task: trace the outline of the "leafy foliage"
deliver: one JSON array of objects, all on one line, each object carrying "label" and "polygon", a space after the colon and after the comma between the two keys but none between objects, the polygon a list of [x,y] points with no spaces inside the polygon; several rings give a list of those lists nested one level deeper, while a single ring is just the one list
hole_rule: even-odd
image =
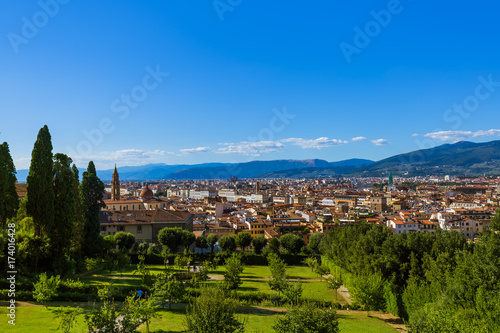
[{"label": "leafy foliage", "polygon": [[47,301],[51,300],[55,296],[57,295],[57,290],[61,281],[59,276],[53,276],[48,278],[46,273],[40,273],[38,282],[33,284],[34,287],[33,294],[34,299],[38,302],[43,302],[47,308]]},{"label": "leafy foliage", "polygon": [[53,162],[51,136],[46,124],[39,132],[32,153],[32,157],[28,176],[27,177],[27,198],[26,207],[28,215],[32,217],[34,222],[36,236],[46,235],[52,228],[54,221],[54,199],[55,197],[53,189]]},{"label": "leafy foliage", "polygon": [[222,288],[205,286],[201,290],[200,296],[193,300],[188,307],[185,322],[187,332],[194,333],[231,333],[236,332],[240,333],[244,332],[244,324],[236,318],[235,313],[236,304],[234,300],[226,297]]},{"label": "leafy foliage", "polygon": [[266,238],[264,236],[260,235],[252,239],[252,244],[253,250],[255,254],[260,254],[262,253],[262,249],[266,246],[268,242]]},{"label": "leafy foliage", "polygon": [[16,181],[16,170],[10,153],[8,144],[5,142],[0,145],[0,222],[5,229],[6,220],[15,217],[19,204],[18,196],[17,194],[15,185]]},{"label": "leafy foliage", "polygon": [[276,333],[335,333],[339,332],[338,319],[335,311],[330,309],[323,309],[316,307],[309,302],[298,307],[293,307],[286,312],[284,316],[279,316],[273,328]]},{"label": "leafy foliage", "polygon": [[85,256],[96,256],[99,252],[99,241],[100,233],[99,212],[101,208],[105,207],[103,200],[104,184],[97,176],[94,163],[90,160],[87,170],[83,173],[81,182],[79,186],[81,204],[84,212],[84,223],[83,238],[85,246],[83,247]]},{"label": "leafy foliage", "polygon": [[219,238],[219,247],[225,252],[234,252],[236,249],[237,245],[236,240],[236,236],[234,235],[225,235]]},{"label": "leafy foliage", "polygon": [[287,251],[292,254],[296,254],[299,253],[302,248],[305,244],[305,243],[302,237],[292,234],[286,234],[282,236],[281,236],[279,240],[281,246]]},{"label": "leafy foliage", "polygon": [[233,254],[230,258],[226,259],[225,267],[226,269],[224,273],[224,284],[226,289],[233,290],[237,289],[242,283],[240,276],[243,271],[244,271],[244,267],[239,258],[237,254]]},{"label": "leafy foliage", "polygon": [[215,252],[214,251],[214,247],[218,240],[218,237],[214,234],[209,234],[207,237],[207,242],[211,249],[211,253]]},{"label": "leafy foliage", "polygon": [[241,232],[237,234],[236,239],[236,245],[241,248],[240,249],[244,251],[246,247],[250,246],[251,242],[252,244],[252,239],[251,235],[247,232]]}]

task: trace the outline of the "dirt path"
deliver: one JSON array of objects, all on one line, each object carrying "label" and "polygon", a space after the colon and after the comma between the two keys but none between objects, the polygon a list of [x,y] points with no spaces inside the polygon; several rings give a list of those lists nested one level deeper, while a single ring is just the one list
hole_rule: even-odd
[{"label": "dirt path", "polygon": [[344,299],[347,304],[352,304],[352,301],[350,297],[350,294],[347,288],[343,285],[342,284],[338,290],[337,290],[340,296]]}]

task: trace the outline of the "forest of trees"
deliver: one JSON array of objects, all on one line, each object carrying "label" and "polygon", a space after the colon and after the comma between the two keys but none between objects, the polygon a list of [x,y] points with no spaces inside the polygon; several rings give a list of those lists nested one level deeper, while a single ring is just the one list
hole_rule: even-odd
[{"label": "forest of trees", "polygon": [[[80,181],[77,167],[67,155],[59,153],[53,154],[51,136],[48,127],[44,126],[39,132],[33,148],[30,168],[27,180],[27,193],[25,198],[19,202],[15,187],[16,179],[16,171],[6,141],[0,147],[0,218],[4,231],[6,222],[11,219],[16,222],[16,239],[17,247],[16,264],[20,277],[33,277],[42,272],[50,272],[63,275],[72,274],[85,266],[84,257],[95,257],[103,253],[104,241],[100,234],[99,211],[103,205],[104,183],[97,177],[94,163],[90,162]],[[8,243],[4,234],[0,239],[0,244],[4,249]],[[2,260],[2,265],[6,264],[6,260]]]},{"label": "forest of trees", "polygon": [[359,225],[333,229],[323,240],[321,246],[323,252],[340,268],[338,273],[343,272],[342,280],[349,289],[354,300],[369,310],[378,310],[390,312],[407,320],[408,326],[413,332],[500,332],[500,273],[500,214],[498,210],[489,227],[476,243],[468,242],[458,232],[438,230],[434,233],[409,233],[395,234],[383,226]]}]

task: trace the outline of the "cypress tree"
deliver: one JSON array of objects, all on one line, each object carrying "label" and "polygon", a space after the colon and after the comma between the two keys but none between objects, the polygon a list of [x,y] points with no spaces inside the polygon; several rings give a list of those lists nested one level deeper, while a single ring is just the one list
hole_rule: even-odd
[{"label": "cypress tree", "polygon": [[79,188],[79,170],[74,163],[72,167],[73,177],[73,190],[77,194],[75,198],[74,209],[74,233],[72,239],[72,252],[79,254],[83,244],[83,234],[84,226],[82,209],[81,198]]},{"label": "cypress tree", "polygon": [[100,233],[99,212],[101,208],[105,207],[104,201],[102,201],[105,188],[104,184],[97,176],[94,163],[90,160],[87,170],[83,173],[80,185],[80,197],[82,205],[84,226],[83,236],[84,243],[83,245],[84,255],[89,256],[93,256],[97,254],[99,250],[99,237]]},{"label": "cypress tree", "polygon": [[39,132],[32,153],[31,165],[27,179],[27,199],[26,206],[28,215],[33,218],[35,233],[36,236],[47,235],[47,232],[51,230],[54,223],[54,204],[53,175],[53,161],[51,137],[48,127],[45,125]]},{"label": "cypress tree", "polygon": [[68,252],[71,242],[75,221],[75,214],[74,216],[76,198],[79,193],[75,191],[74,180],[75,175],[71,167],[72,160],[67,155],[58,153],[54,157],[54,185],[55,203],[54,201],[55,217],[54,224],[50,232],[51,244],[54,254],[62,255]]},{"label": "cypress tree", "polygon": [[0,145],[0,221],[4,229],[5,227],[6,220],[14,217],[19,205],[18,195],[17,194],[15,185],[16,181],[16,171],[9,149],[7,142]]}]

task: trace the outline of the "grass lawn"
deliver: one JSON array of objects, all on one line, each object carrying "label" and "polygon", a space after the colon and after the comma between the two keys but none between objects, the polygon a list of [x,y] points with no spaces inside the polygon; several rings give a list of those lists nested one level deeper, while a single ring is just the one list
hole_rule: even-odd
[{"label": "grass lawn", "polygon": [[[60,321],[54,319],[54,316],[51,310],[50,304],[48,311],[45,307],[37,306],[26,306],[16,307],[16,315],[15,326],[8,324],[9,317],[6,316],[7,312],[7,308],[3,304],[0,310],[0,318],[2,318],[2,322],[0,324],[0,332],[7,332],[31,333],[36,332],[61,332],[57,329]],[[87,327],[84,321],[84,313],[78,316],[76,324],[71,332],[87,332]]]},{"label": "grass lawn", "polygon": [[[0,310],[0,316],[4,321],[0,326],[0,332],[14,332],[27,333],[38,332],[42,333],[47,332],[57,332],[58,320],[54,320],[50,306],[48,310],[44,307],[36,306],[22,306],[16,308],[16,325],[12,326],[7,323],[7,309],[3,304]],[[379,319],[367,317],[361,314],[339,314],[339,324],[341,333],[395,333],[397,331]],[[250,333],[255,332],[273,332],[271,327],[276,319],[280,314],[271,310],[245,307],[239,310],[237,315],[241,320],[245,321],[246,332]],[[185,311],[185,306],[181,305],[170,311],[161,309],[162,318],[158,319],[154,319],[150,326],[151,332],[162,333],[184,332],[184,327],[183,322]],[[84,322],[84,315],[79,315],[76,325],[71,332],[86,332],[86,326]],[[144,324],[141,328],[141,332],[145,332]]]},{"label": "grass lawn", "polygon": [[[318,281],[319,277],[311,271],[309,267],[305,266],[288,266],[287,273],[291,279],[300,279],[304,290],[303,296],[309,298],[326,301],[337,300],[344,300],[339,296],[337,297],[335,291],[327,288],[326,282],[322,281]],[[122,271],[114,271],[110,272],[105,270],[96,271],[91,275],[85,275],[80,278],[82,282],[94,285],[103,285],[111,282],[116,287],[140,286],[141,281],[138,275],[133,275],[136,265],[130,265]],[[259,291],[269,293],[273,293],[268,284],[270,273],[268,266],[246,266],[242,276],[243,283],[239,290],[244,291]],[[148,267],[152,274],[159,274],[165,272],[163,265],[150,265]],[[225,266],[219,266],[217,270],[209,273],[216,275],[223,275],[225,271]],[[169,266],[169,272],[184,272],[187,270],[176,270],[173,266]],[[210,283],[218,283],[215,280]]]}]

